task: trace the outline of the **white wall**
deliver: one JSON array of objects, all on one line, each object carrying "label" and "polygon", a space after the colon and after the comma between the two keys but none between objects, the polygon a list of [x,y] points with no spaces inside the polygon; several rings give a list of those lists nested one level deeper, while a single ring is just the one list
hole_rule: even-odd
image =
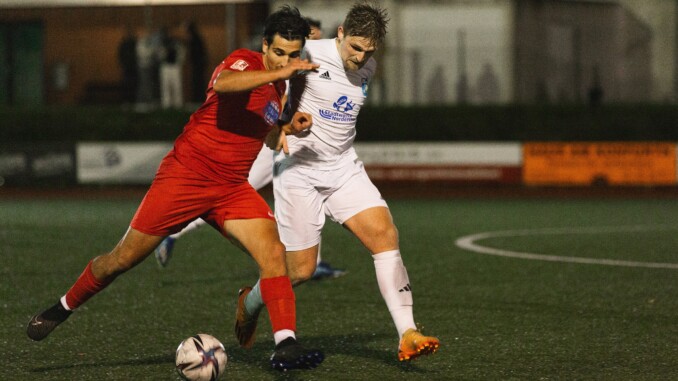
[{"label": "white wall", "polygon": [[[381,50],[379,75],[370,86],[371,92],[369,101],[378,104],[426,104],[431,87],[429,83],[436,73],[436,69],[440,67],[444,79],[437,82],[443,86],[445,96],[439,98],[441,103],[456,103],[457,60],[458,50],[457,30],[466,31],[467,51],[467,63],[471,102],[479,102],[476,84],[486,62],[491,64],[498,81],[500,103],[509,101],[512,93],[511,39],[512,33],[512,13],[511,0],[488,0],[439,2],[387,0],[380,2],[388,11],[391,19],[386,44]],[[325,37],[331,37],[353,3],[352,1],[300,0],[277,1],[271,3],[273,11],[285,3],[298,7],[303,14],[321,20]],[[413,65],[413,58],[417,54],[419,66]]]}]

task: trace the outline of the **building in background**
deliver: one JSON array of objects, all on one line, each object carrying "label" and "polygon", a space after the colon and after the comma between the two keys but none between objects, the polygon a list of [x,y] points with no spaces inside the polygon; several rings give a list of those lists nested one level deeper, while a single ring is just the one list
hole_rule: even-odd
[{"label": "building in background", "polygon": [[[370,88],[373,93],[370,99],[372,103],[409,105],[472,103],[588,102],[592,94],[601,97],[603,102],[658,102],[675,101],[678,90],[678,56],[676,33],[678,26],[678,3],[672,0],[448,0],[383,0],[382,4],[389,10],[391,21],[386,47],[381,51],[379,74]],[[272,8],[287,3],[298,6],[302,12],[323,20],[326,35],[330,35],[352,3],[321,0],[273,0]]]},{"label": "building in background", "polygon": [[[678,2],[669,0],[381,0],[392,17],[385,47],[378,52],[380,67],[370,87],[370,103],[386,105],[427,105],[532,103],[537,102],[675,102],[678,94]],[[209,67],[213,67],[234,47],[247,45],[270,10],[285,4],[296,5],[303,13],[322,21],[325,36],[333,36],[352,2],[323,0],[282,0],[260,1],[234,0],[2,0],[0,6],[0,104],[76,104],[86,102],[117,102],[122,74],[116,63],[115,51],[129,24],[139,33],[156,27],[181,25],[184,21],[196,20],[206,43]]]},{"label": "building in background", "polygon": [[[194,21],[206,44],[207,65],[211,70],[234,48],[245,45],[259,20],[268,14],[268,3],[247,0],[5,0],[0,2],[0,105],[17,105],[104,103],[122,102],[124,92],[121,85],[123,74],[118,62],[117,51],[129,28],[139,36],[167,27],[172,32],[182,36],[184,23]],[[187,67],[185,89],[190,92],[191,86]]]}]

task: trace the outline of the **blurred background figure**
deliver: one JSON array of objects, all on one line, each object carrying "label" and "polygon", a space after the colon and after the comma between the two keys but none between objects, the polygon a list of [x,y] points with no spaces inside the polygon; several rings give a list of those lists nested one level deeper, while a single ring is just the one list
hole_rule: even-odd
[{"label": "blurred background figure", "polygon": [[138,72],[138,83],[136,101],[136,106],[139,110],[151,108],[155,98],[154,95],[156,84],[156,76],[154,72],[156,71],[156,56],[153,44],[151,40],[151,36],[148,31],[143,31],[139,37],[136,44],[136,53]]},{"label": "blurred background figure", "polygon": [[161,105],[163,109],[172,108],[181,108],[184,102],[183,91],[183,81],[182,72],[186,54],[185,47],[181,40],[170,34],[166,28],[163,28],[162,37],[162,44],[159,52],[160,64],[159,68],[160,90],[160,95]]},{"label": "blurred background figure", "polygon": [[477,80],[476,86],[477,96],[478,97],[477,102],[481,104],[495,104],[500,102],[500,94],[499,81],[491,63],[487,62],[483,66],[482,71]]},{"label": "blurred background figure", "polygon": [[185,24],[185,28],[187,36],[186,40],[187,60],[190,70],[190,89],[189,102],[201,103],[205,97],[205,91],[207,84],[207,80],[205,75],[208,57],[203,39],[199,32],[195,23],[191,21]]},{"label": "blurred background figure", "polygon": [[308,17],[306,17],[306,19],[309,24],[311,28],[311,31],[308,37],[308,39],[314,40],[318,40],[323,38],[323,35],[321,27],[321,23],[319,20]]},{"label": "blurred background figure", "polygon": [[135,33],[132,27],[128,26],[126,30],[126,34],[123,38],[118,49],[118,60],[122,73],[121,87],[123,94],[123,103],[131,104],[135,102],[137,88],[138,86],[138,69],[136,48],[137,40]]}]

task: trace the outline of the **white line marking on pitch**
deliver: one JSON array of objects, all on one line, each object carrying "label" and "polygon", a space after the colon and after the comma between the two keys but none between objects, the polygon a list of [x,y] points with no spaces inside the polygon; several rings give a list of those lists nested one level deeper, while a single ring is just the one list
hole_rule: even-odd
[{"label": "white line marking on pitch", "polygon": [[507,257],[546,261],[591,264],[614,266],[678,269],[678,263],[645,262],[603,259],[537,254],[497,249],[476,244],[476,242],[484,239],[502,237],[512,237],[536,235],[592,234],[672,230],[678,230],[678,226],[660,225],[636,225],[632,226],[564,228],[550,228],[486,232],[460,237],[455,242],[456,246],[476,253]]}]

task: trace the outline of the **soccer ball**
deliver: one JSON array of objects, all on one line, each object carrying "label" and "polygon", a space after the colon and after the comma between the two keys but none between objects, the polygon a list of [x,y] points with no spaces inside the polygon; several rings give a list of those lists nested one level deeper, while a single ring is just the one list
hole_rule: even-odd
[{"label": "soccer ball", "polygon": [[177,348],[175,361],[177,372],[184,380],[193,381],[213,381],[218,379],[224,371],[227,361],[227,356],[223,344],[216,338],[208,334],[201,333],[183,340]]}]

